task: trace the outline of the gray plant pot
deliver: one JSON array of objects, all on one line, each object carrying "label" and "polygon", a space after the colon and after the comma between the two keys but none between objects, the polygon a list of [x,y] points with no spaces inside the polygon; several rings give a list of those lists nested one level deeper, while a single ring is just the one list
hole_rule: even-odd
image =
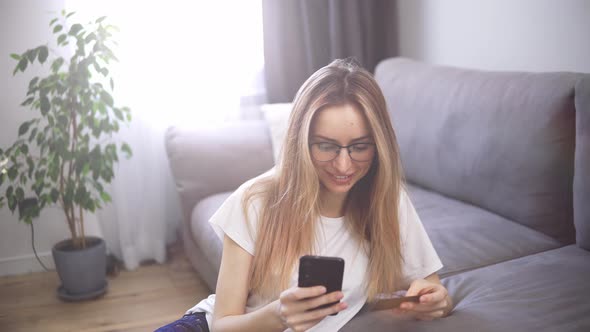
[{"label": "gray plant pot", "polygon": [[71,240],[65,240],[58,243],[53,247],[52,252],[55,263],[56,269],[63,285],[58,287],[57,293],[60,298],[67,301],[76,301],[92,299],[101,296],[106,292],[108,285],[106,274],[106,247],[105,243],[102,239],[95,237],[86,237],[86,249],[75,249]]}]

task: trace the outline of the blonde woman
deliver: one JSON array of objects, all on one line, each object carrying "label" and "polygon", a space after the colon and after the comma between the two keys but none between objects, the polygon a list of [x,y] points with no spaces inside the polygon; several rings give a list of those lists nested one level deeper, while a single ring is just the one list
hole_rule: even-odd
[{"label": "blonde woman", "polygon": [[[446,315],[452,310],[452,301],[436,273],[442,265],[404,189],[398,147],[382,93],[371,74],[347,60],[337,60],[312,75],[299,90],[295,98],[281,157],[274,169],[244,184],[228,198],[209,221],[223,241],[223,252],[216,293],[189,310],[183,319],[199,325],[193,331],[207,331],[210,327],[214,332],[245,331],[338,331],[366,304],[373,301],[380,295],[407,289],[407,296],[420,295],[419,303],[404,303],[390,313],[428,321]],[[323,286],[297,288],[298,258],[307,254],[342,257],[346,262],[342,290],[327,294]],[[309,310],[335,301],[339,302],[323,309]],[[174,323],[161,329],[169,328],[172,332]]]}]

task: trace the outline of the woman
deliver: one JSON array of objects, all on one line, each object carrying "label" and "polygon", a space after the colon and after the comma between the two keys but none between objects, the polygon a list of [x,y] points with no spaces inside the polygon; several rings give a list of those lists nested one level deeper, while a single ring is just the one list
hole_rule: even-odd
[{"label": "woman", "polygon": [[[189,310],[184,320],[206,322],[215,332],[232,331],[307,331],[336,331],[349,321],[365,303],[375,301],[379,294],[407,289],[407,296],[420,295],[419,303],[404,303],[391,314],[429,320],[447,315],[452,310],[452,302],[436,273],[442,265],[404,189],[398,147],[382,93],[371,74],[349,61],[337,60],[312,75],[299,90],[295,98],[281,157],[274,169],[244,184],[226,200],[209,221],[223,241],[223,252],[216,293]],[[297,288],[298,258],[307,254],[341,257],[346,261],[342,291],[327,294],[323,286]],[[309,310],[335,301],[339,302],[323,309]]]}]

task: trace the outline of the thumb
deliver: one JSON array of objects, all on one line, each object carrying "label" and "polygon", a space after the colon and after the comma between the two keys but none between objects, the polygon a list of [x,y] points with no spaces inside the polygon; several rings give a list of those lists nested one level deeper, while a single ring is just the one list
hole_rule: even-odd
[{"label": "thumb", "polygon": [[432,292],[434,290],[431,284],[425,280],[421,279],[418,279],[411,283],[410,287],[407,292],[405,296],[412,296],[421,295]]}]

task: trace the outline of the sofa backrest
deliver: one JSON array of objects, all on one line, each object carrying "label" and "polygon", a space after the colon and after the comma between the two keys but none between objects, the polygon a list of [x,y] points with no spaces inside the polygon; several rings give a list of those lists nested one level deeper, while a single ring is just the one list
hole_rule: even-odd
[{"label": "sofa backrest", "polygon": [[539,73],[491,72],[430,65],[403,58],[386,59],[378,65],[375,76],[384,93],[399,143],[404,171],[408,181],[450,197],[476,205],[553,237],[564,243],[573,243],[575,239],[573,220],[573,187],[576,114],[574,104],[575,86],[581,75],[574,73]]},{"label": "sofa backrest", "polygon": [[576,84],[575,103],[577,111],[576,118],[576,136],[575,159],[574,192],[574,218],[576,230],[576,241],[579,247],[590,250],[590,75],[586,75]]},{"label": "sofa backrest", "polygon": [[234,190],[245,181],[263,173],[273,166],[272,151],[267,124],[262,120],[230,122],[218,125],[198,128],[169,127],[165,135],[165,144],[170,167],[178,191],[183,212],[183,218],[186,225],[190,225],[191,215],[196,204],[204,198],[211,195]]}]

